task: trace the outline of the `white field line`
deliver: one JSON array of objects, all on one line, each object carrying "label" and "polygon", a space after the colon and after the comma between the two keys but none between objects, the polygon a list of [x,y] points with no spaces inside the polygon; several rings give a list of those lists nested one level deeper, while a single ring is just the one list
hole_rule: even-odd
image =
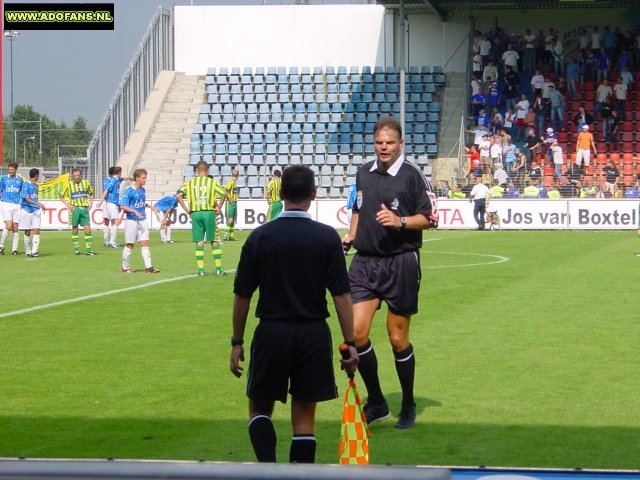
[{"label": "white field line", "polygon": [[104,297],[112,295],[136,290],[167,283],[174,282],[196,277],[198,275],[192,274],[191,275],[169,278],[120,289],[107,291],[59,301],[18,310],[4,313],[0,313],[0,319],[32,312],[46,309],[68,304]]},{"label": "white field line", "polygon": [[432,254],[457,255],[462,255],[479,257],[492,258],[497,260],[487,262],[456,265],[427,266],[420,268],[425,269],[453,268],[471,267],[480,266],[485,266],[503,263],[507,262],[511,260],[509,257],[496,255],[486,254],[472,253],[450,252],[423,251],[423,253]]}]

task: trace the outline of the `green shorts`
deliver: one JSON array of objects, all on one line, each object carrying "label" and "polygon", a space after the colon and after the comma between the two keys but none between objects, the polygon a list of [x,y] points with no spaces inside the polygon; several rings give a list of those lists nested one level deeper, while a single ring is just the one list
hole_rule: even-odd
[{"label": "green shorts", "polygon": [[89,226],[90,222],[89,209],[86,207],[82,207],[76,206],[73,211],[71,216],[70,221],[72,227],[76,227],[80,225],[83,226]]},{"label": "green shorts", "polygon": [[226,206],[226,210],[225,214],[227,223],[229,223],[229,220],[233,218],[234,224],[237,219],[237,202],[227,202]]},{"label": "green shorts", "polygon": [[274,220],[278,217],[282,210],[283,205],[284,204],[280,201],[276,202],[273,202],[269,204],[269,206],[267,214],[267,219],[270,221]]},{"label": "green shorts", "polygon": [[216,219],[215,212],[211,210],[207,211],[197,211],[191,213],[192,229],[192,240],[195,242],[200,242],[205,240],[205,233],[206,235],[206,240],[210,242],[216,240]]}]

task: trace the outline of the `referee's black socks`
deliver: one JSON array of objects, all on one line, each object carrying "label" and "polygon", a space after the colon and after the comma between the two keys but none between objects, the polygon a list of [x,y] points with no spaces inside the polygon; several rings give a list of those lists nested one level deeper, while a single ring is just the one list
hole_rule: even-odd
[{"label": "referee's black socks", "polygon": [[381,389],[378,374],[378,364],[376,354],[370,340],[368,340],[366,344],[356,349],[359,357],[358,370],[366,386],[368,394],[367,402],[371,404],[379,405],[385,402]]},{"label": "referee's black socks", "polygon": [[265,415],[257,415],[250,420],[249,425],[249,434],[254,451],[258,462],[276,462],[276,433],[271,418]]},{"label": "referee's black socks", "polygon": [[290,463],[315,463],[316,443],[315,435],[304,434],[294,434],[292,440],[290,450]]},{"label": "referee's black socks", "polygon": [[407,348],[398,352],[394,350],[395,364],[398,377],[400,382],[403,395],[402,408],[408,408],[414,405],[414,398],[413,391],[414,387],[415,365],[415,358],[412,343]]}]

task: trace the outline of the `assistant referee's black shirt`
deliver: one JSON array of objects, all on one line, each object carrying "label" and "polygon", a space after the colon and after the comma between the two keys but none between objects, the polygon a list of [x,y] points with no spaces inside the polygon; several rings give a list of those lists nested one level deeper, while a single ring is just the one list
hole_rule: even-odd
[{"label": "assistant referee's black shirt", "polygon": [[414,165],[408,162],[401,155],[386,173],[378,170],[378,160],[370,161],[359,169],[356,176],[357,200],[352,212],[359,214],[354,246],[360,255],[373,256],[381,256],[394,255],[419,249],[422,245],[422,231],[384,227],[376,221],[376,215],[382,204],[399,216],[411,216],[422,213],[428,220],[435,211],[435,198],[431,185]]},{"label": "assistant referee's black shirt", "polygon": [[312,220],[308,212],[286,211],[281,213],[277,219],[255,229],[250,235],[243,246],[234,284],[234,293],[245,298],[250,298],[259,287],[259,297],[256,309],[256,316],[264,320],[283,320],[302,321],[323,320],[329,316],[326,299],[326,289],[334,296],[350,293],[350,287],[341,240],[334,228]]}]

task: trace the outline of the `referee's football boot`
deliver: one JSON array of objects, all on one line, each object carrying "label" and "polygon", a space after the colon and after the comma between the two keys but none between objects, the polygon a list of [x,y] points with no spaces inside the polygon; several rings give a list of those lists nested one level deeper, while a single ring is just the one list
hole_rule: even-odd
[{"label": "referee's football boot", "polygon": [[13,256],[18,256],[19,254],[20,253],[16,250],[13,250],[12,253]]},{"label": "referee's football boot", "polygon": [[400,429],[404,429],[411,428],[415,425],[416,417],[416,408],[415,403],[409,407],[403,407],[398,415],[398,419],[395,425],[395,428]]},{"label": "referee's football boot", "polygon": [[145,268],[144,271],[146,273],[159,273],[160,271],[160,269],[155,268],[152,266],[153,267]]},{"label": "referee's football boot", "polygon": [[364,413],[367,424],[370,425],[381,422],[388,419],[391,415],[386,400],[384,403],[376,405],[376,404],[367,403],[363,408]]},{"label": "referee's football boot", "polygon": [[5,248],[4,246],[0,246],[0,255],[5,255]]}]

